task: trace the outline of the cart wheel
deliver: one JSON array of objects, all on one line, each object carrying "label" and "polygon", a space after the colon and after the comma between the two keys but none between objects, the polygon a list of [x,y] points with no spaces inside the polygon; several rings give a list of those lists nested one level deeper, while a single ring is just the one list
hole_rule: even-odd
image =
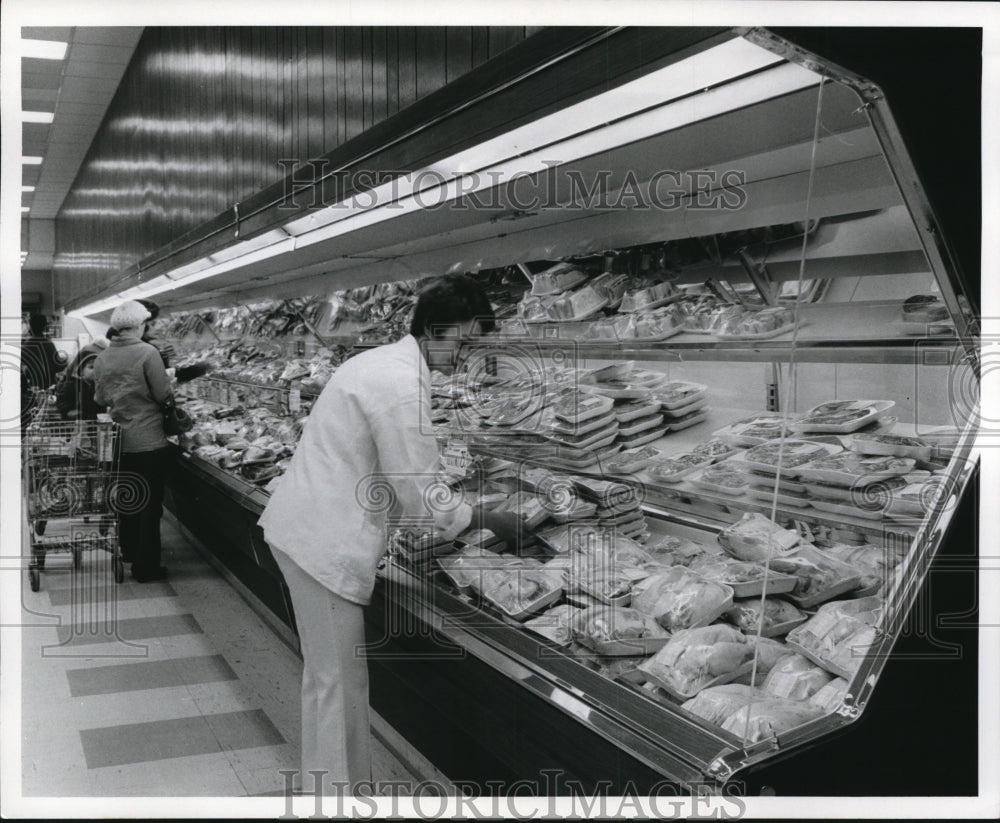
[{"label": "cart wheel", "polygon": [[38,592],[40,588],[40,575],[38,569],[29,568],[28,572],[30,587],[33,592]]},{"label": "cart wheel", "polygon": [[47,524],[47,520],[37,520],[35,523],[35,532],[39,537],[44,536],[46,530]]},{"label": "cart wheel", "polygon": [[98,531],[101,537],[106,537],[110,530],[110,525],[105,521],[101,521],[98,526]]},{"label": "cart wheel", "polygon": [[124,563],[121,559],[116,557],[114,560],[114,567],[115,583],[121,584],[124,580],[125,572]]},{"label": "cart wheel", "polygon": [[82,550],[78,549],[72,549],[72,562],[74,570],[79,570],[82,566]]}]

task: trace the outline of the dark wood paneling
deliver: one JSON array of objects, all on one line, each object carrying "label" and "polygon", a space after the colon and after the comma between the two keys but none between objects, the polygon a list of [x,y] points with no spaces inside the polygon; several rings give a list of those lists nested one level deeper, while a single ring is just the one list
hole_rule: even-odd
[{"label": "dark wood paneling", "polygon": [[[132,266],[288,174],[281,159],[309,160],[327,153],[525,38],[524,27],[496,29],[453,28],[273,27],[147,27],[56,223],[55,289],[57,306],[118,281]],[[26,125],[26,133],[48,129]]]}]

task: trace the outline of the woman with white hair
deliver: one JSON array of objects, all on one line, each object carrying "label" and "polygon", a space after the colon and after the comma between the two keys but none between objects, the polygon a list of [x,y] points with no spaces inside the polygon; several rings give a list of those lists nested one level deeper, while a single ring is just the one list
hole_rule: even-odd
[{"label": "woman with white hair", "polygon": [[139,583],[165,579],[167,571],[161,564],[160,523],[165,474],[168,468],[169,450],[163,427],[163,407],[172,397],[171,385],[158,350],[141,339],[150,312],[137,301],[128,301],[116,308],[109,321],[118,334],[97,358],[95,366],[96,403],[108,406],[112,419],[121,426],[120,476],[118,489],[119,537],[124,561],[132,564],[132,575]]}]

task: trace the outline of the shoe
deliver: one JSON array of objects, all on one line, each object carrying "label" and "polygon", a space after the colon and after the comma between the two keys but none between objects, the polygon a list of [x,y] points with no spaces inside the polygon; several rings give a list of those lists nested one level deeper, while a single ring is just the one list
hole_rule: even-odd
[{"label": "shoe", "polygon": [[131,575],[136,582],[143,583],[165,580],[168,575],[168,569],[162,565],[153,570],[136,569],[133,564]]}]

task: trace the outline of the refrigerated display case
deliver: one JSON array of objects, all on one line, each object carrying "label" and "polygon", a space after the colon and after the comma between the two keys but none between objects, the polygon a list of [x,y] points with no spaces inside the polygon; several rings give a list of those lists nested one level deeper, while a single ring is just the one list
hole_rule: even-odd
[{"label": "refrigerated display case", "polygon": [[[485,439],[478,414],[438,431],[455,455],[558,469],[559,475],[613,480],[640,499],[649,537],[716,547],[718,534],[752,512],[774,520],[807,542],[865,547],[894,562],[879,591],[882,608],[864,622],[866,655],[825,669],[847,681],[817,715],[755,740],[732,724],[711,723],[681,706],[685,699],[633,665],[552,641],[457,586],[433,566],[390,551],[369,610],[373,705],[455,779],[536,779],[550,768],[583,785],[648,788],[663,779],[682,790],[725,791],[747,775],[807,750],[850,751],[850,734],[832,743],[877,700],[879,681],[940,553],[976,562],[976,546],[948,548],[949,526],[975,499],[978,374],[977,306],[936,223],[879,88],[761,29],[721,31],[650,58],[643,71],[618,78],[601,93],[546,114],[541,128],[521,123],[493,141],[515,147],[521,159],[510,182],[473,193],[496,208],[405,208],[356,227],[329,222],[327,232],[348,246],[329,274],[299,277],[300,297],[321,285],[386,283],[419,274],[465,271],[520,282],[522,298],[500,306],[500,331],[467,346],[466,363],[488,363],[487,373],[519,376],[551,399],[557,388],[536,377],[554,370],[579,382],[601,367],[632,362],[648,374],[701,387],[698,401],[680,396],[628,421],[628,447],[653,447],[662,461],[689,453],[716,437],[736,450],[726,465],[751,477],[760,464],[738,465],[776,418],[801,441],[834,446],[831,456],[852,455],[857,431],[890,450],[917,448],[905,470],[877,475],[860,500],[834,475],[857,468],[851,459],[773,484],[670,470],[609,474],[601,457],[580,461],[580,450],[544,450],[533,438]],[[218,554],[229,571],[286,626],[295,628],[291,605],[255,520],[268,500],[264,487],[188,452],[179,454],[168,500],[182,523]],[[209,377],[191,389],[202,402],[261,404],[271,396],[275,415],[301,415],[303,395],[289,386],[261,386]],[[667,283],[663,291],[628,303],[604,292],[580,294],[604,274],[626,278],[634,293]],[[858,580],[825,602],[865,611],[860,566]],[[544,302],[552,289],[568,289],[564,311]],[[797,604],[812,621],[823,601]],[[558,281],[559,262],[583,275]],[[903,493],[911,483],[930,478],[926,492]],[[600,125],[586,126],[594,104],[602,108]],[[629,401],[627,383],[604,394]],[[845,409],[822,404],[860,401],[857,409]],[[643,335],[631,315],[648,319]],[[330,343],[310,328],[315,345]]]}]

